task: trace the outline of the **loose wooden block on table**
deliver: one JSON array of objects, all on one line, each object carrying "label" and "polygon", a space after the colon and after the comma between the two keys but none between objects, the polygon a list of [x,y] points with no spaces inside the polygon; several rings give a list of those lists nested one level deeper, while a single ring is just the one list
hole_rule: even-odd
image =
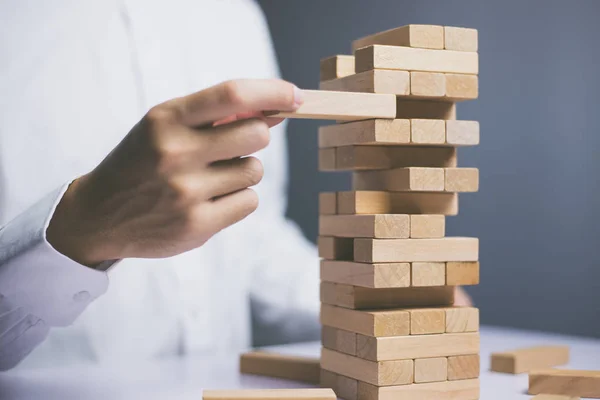
[{"label": "loose wooden block on table", "polygon": [[478,33],[476,29],[444,26],[444,48],[448,50],[475,52],[478,50]]},{"label": "loose wooden block on table", "polygon": [[479,377],[480,371],[480,359],[479,354],[452,356],[447,358],[448,362],[448,380],[456,380],[471,379]]},{"label": "loose wooden block on table", "polygon": [[480,138],[480,127],[478,121],[456,120],[446,120],[446,139],[445,141],[447,145],[460,146],[475,145],[479,144]]},{"label": "loose wooden block on table", "polygon": [[451,73],[464,74],[478,74],[478,54],[475,52],[469,52],[446,50],[438,50],[379,45],[371,45],[358,49],[355,53],[355,68],[356,72],[360,72],[376,69],[378,69]]},{"label": "loose wooden block on table", "polygon": [[411,265],[411,286],[416,287],[444,286],[446,281],[446,266],[444,262],[413,262]]},{"label": "loose wooden block on table", "polygon": [[322,258],[334,260],[352,260],[353,256],[353,239],[349,238],[342,238],[334,237],[320,236],[317,241],[318,247],[318,255]]},{"label": "loose wooden block on table", "polygon": [[203,390],[203,400],[235,400],[246,399],[261,400],[265,399],[314,400],[336,400],[335,394],[332,389],[312,388],[306,389],[253,389],[231,390]]},{"label": "loose wooden block on table", "polygon": [[447,238],[428,239],[355,239],[354,244],[354,261],[361,262],[433,262],[456,261],[477,261],[478,257],[478,238],[446,237]]},{"label": "loose wooden block on table", "polygon": [[452,99],[455,101],[475,99],[478,97],[478,79],[477,75],[453,74],[445,74],[445,95],[448,99]]},{"label": "loose wooden block on table", "polygon": [[398,97],[396,104],[397,108],[396,113],[396,119],[401,119],[405,118],[412,119],[416,118],[425,119],[456,120],[456,107],[455,103],[444,101],[414,100],[408,100]]},{"label": "loose wooden block on table", "polygon": [[445,332],[445,310],[442,308],[428,308],[424,309],[413,309],[409,310],[410,314],[410,335],[416,335],[433,334]]},{"label": "loose wooden block on table", "polygon": [[445,306],[454,304],[454,287],[445,286],[439,287],[396,288],[376,289],[340,284],[329,282],[321,282],[320,291],[320,298],[322,303],[353,309],[382,309],[409,307]]},{"label": "loose wooden block on table", "polygon": [[441,193],[397,192],[375,191],[348,191],[337,193],[337,212],[340,214],[374,214],[395,213],[418,214],[440,214],[449,216],[458,214],[458,195],[455,193]]},{"label": "loose wooden block on table", "polygon": [[356,333],[324,325],[322,328],[321,333],[322,345],[327,348],[351,355],[356,355]]},{"label": "loose wooden block on table", "polygon": [[357,380],[350,378],[322,369],[321,372],[321,387],[327,387],[333,389],[338,397],[347,400],[357,400]]},{"label": "loose wooden block on table", "polygon": [[450,192],[476,192],[479,188],[479,172],[477,168],[445,168],[445,179],[444,190]]},{"label": "loose wooden block on table", "polygon": [[244,374],[251,374],[292,380],[310,383],[319,383],[320,367],[319,359],[315,358],[292,356],[274,353],[260,352],[243,353],[240,357],[240,372]]},{"label": "loose wooden block on table", "polygon": [[589,370],[568,370],[550,369],[548,370],[538,370],[530,372],[529,377],[529,394],[552,394],[574,396],[589,398],[600,398],[600,370],[593,371]]},{"label": "loose wooden block on table", "polygon": [[355,73],[355,69],[354,67],[355,63],[354,56],[350,55],[336,55],[320,60],[320,80],[324,81],[344,77]]},{"label": "loose wooden block on table", "polygon": [[318,151],[318,167],[320,171],[335,171],[337,163],[336,162],[336,148],[320,148]]},{"label": "loose wooden block on table", "polygon": [[475,400],[479,399],[480,391],[480,386],[479,379],[463,380],[406,385],[379,387],[363,382],[358,382],[358,389],[357,400],[396,400],[400,399],[405,400]]},{"label": "loose wooden block on table", "polygon": [[[321,304],[320,320],[322,325],[370,336],[398,336],[409,335],[411,331],[411,312],[404,309],[395,310],[367,311],[354,310],[325,304]],[[442,322],[442,331],[444,325]]]},{"label": "loose wooden block on table", "polygon": [[411,216],[404,214],[378,214],[376,215],[324,215],[319,217],[319,235],[324,236],[329,236],[353,238],[357,237],[374,238],[408,238],[411,230]]},{"label": "loose wooden block on table", "polygon": [[321,119],[344,120],[355,120],[377,118],[388,118],[393,119],[396,115],[396,96],[389,94],[380,94],[324,91],[312,90],[303,90],[303,103],[297,110],[292,112],[279,111],[265,112],[266,117]]},{"label": "loose wooden block on table", "polygon": [[319,215],[333,215],[337,213],[337,196],[336,192],[320,192],[319,195]]},{"label": "loose wooden block on table", "polygon": [[376,44],[385,45],[437,49],[444,49],[444,27],[435,25],[424,25],[412,24],[388,30],[364,37],[352,42],[352,50],[355,51],[360,48]]},{"label": "loose wooden block on table", "polygon": [[[391,146],[344,146],[335,148],[321,148],[320,151],[325,150],[335,150],[336,170],[373,170],[397,168],[410,167],[455,167],[457,164],[456,149],[451,147],[421,147],[413,146],[409,147]],[[445,136],[444,129],[442,131],[444,138]]]},{"label": "loose wooden block on table", "polygon": [[444,97],[446,94],[446,82],[445,75],[441,73],[412,71],[414,72],[410,72],[410,93],[411,95],[427,97]]},{"label": "loose wooden block on table", "polygon": [[421,214],[419,215],[410,215],[410,238],[440,238],[445,236],[445,215],[433,215]]},{"label": "loose wooden block on table", "polygon": [[460,307],[455,307],[445,309],[445,333],[475,332],[479,330],[479,310],[474,307]]},{"label": "loose wooden block on table", "polygon": [[531,400],[580,400],[580,397],[574,396],[557,395],[547,394],[539,394],[532,397]]},{"label": "loose wooden block on table", "polygon": [[444,191],[444,179],[445,173],[443,168],[409,167],[385,170],[369,171],[362,171],[354,172],[352,182],[354,190],[398,191]]},{"label": "loose wooden block on table", "polygon": [[411,275],[411,267],[410,263],[383,263],[379,264],[367,263],[359,263],[343,261],[337,261],[321,260],[320,279],[324,281],[371,288],[388,288],[409,287],[411,284],[410,273]]},{"label": "loose wooden block on table", "polygon": [[375,362],[366,360],[331,350],[326,348],[322,348],[321,355],[321,364],[323,369],[364,382],[379,386],[401,385],[412,383],[414,376],[414,369],[413,360],[392,360],[384,362]]},{"label": "loose wooden block on table", "polygon": [[432,358],[414,359],[414,379],[415,383],[421,383],[445,381],[447,380],[448,372],[448,359],[444,357],[440,357],[436,358]]},{"label": "loose wooden block on table", "polygon": [[526,372],[536,369],[552,367],[569,363],[569,350],[568,346],[533,346],[535,347],[523,348],[502,352],[496,352],[491,354],[491,371],[500,372],[515,374]]},{"label": "loose wooden block on table", "polygon": [[410,95],[410,73],[406,71],[378,70],[371,70],[340,78],[321,82],[319,86],[319,90],[333,91],[389,94],[405,96]]},{"label": "loose wooden block on table", "polygon": [[446,265],[446,284],[455,286],[462,285],[477,285],[479,282],[479,271],[480,269],[479,262],[448,262]]}]

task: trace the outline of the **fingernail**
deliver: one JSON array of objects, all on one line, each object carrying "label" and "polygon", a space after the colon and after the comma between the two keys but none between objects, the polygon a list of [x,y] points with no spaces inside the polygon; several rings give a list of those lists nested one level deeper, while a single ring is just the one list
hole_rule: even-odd
[{"label": "fingernail", "polygon": [[304,96],[302,90],[298,88],[298,87],[294,85],[293,89],[294,101],[294,106],[296,110],[298,108],[303,104],[304,100]]}]

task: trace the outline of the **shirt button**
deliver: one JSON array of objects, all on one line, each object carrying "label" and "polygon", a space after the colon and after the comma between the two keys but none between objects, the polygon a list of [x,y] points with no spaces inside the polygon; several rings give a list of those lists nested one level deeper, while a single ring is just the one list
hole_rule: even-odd
[{"label": "shirt button", "polygon": [[90,295],[89,292],[85,291],[82,291],[77,293],[73,296],[73,300],[76,302],[86,302],[90,299]]}]

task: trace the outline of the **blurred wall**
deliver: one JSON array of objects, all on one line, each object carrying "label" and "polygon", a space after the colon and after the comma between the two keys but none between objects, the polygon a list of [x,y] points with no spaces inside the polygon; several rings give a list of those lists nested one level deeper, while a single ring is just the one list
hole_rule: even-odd
[{"label": "blurred wall", "polygon": [[[313,0],[293,1],[261,0],[262,5],[269,22],[284,78],[304,88],[317,88],[320,59],[329,55],[349,53],[351,41],[364,35],[411,23],[434,24],[473,27],[479,30],[480,66],[480,99],[459,105],[459,118],[479,120],[482,128],[481,146],[459,150],[459,165],[480,167],[480,193],[460,195],[460,216],[448,219],[447,234],[480,237],[482,285],[469,289],[481,311],[482,323],[600,337],[600,122],[600,1],[524,1],[520,0],[490,1],[382,0],[376,1],[342,0]],[[317,193],[322,190],[346,190],[351,186],[348,174],[317,173],[317,126],[322,122],[294,120],[289,125],[289,149],[291,164],[289,216],[299,223],[308,237],[314,241],[317,233]]]}]

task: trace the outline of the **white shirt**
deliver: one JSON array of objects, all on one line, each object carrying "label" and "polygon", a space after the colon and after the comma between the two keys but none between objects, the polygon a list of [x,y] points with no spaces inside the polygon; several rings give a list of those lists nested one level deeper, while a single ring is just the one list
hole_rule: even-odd
[{"label": "white shirt", "polygon": [[93,169],[127,133],[151,106],[232,78],[267,78],[279,75],[265,21],[256,3],[240,0],[84,0],[0,2],[0,247],[0,369],[10,368],[25,357],[22,366],[62,365],[72,362],[143,359],[193,352],[215,352],[241,349],[251,345],[252,319],[278,339],[293,339],[318,332],[318,267],[316,250],[292,223],[285,220],[287,164],[284,127],[273,128],[271,145],[259,154],[266,174],[258,188],[260,208],[247,219],[221,232],[200,248],[166,260],[125,259],[105,272],[84,267],[59,254],[45,240],[45,230],[56,205],[72,179]]}]

